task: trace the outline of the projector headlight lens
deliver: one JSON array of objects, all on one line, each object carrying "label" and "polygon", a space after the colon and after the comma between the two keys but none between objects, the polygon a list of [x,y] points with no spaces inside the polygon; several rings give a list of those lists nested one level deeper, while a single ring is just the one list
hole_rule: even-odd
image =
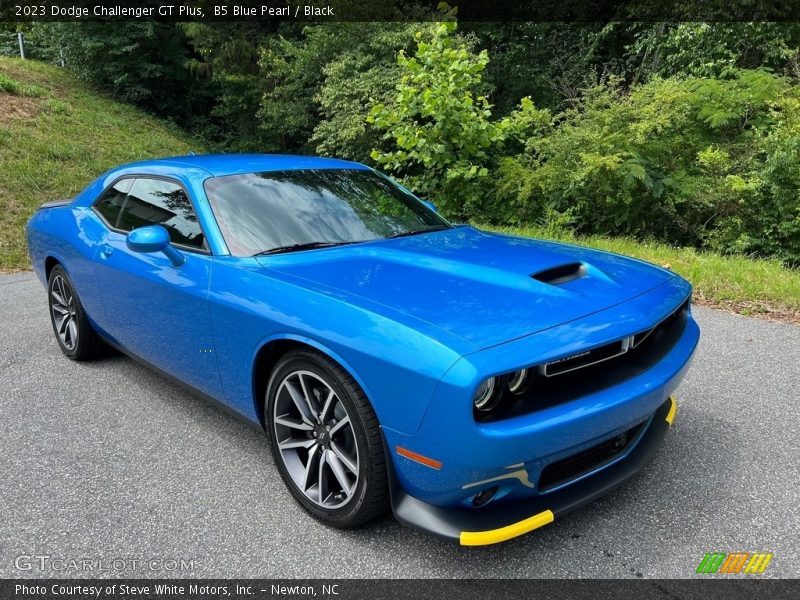
[{"label": "projector headlight lens", "polygon": [[482,382],[477,389],[474,396],[474,406],[478,411],[485,412],[490,410],[495,407],[501,396],[496,376]]},{"label": "projector headlight lens", "polygon": [[522,369],[511,374],[508,379],[508,387],[510,392],[516,395],[524,393],[529,385],[530,375],[529,369]]}]

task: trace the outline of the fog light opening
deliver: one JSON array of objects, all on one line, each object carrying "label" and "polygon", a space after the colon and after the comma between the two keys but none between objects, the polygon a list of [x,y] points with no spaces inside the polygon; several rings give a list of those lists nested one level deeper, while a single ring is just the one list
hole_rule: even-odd
[{"label": "fog light opening", "polygon": [[494,497],[500,487],[495,486],[494,487],[483,490],[475,495],[472,500],[473,507],[478,507],[482,506],[486,504]]}]

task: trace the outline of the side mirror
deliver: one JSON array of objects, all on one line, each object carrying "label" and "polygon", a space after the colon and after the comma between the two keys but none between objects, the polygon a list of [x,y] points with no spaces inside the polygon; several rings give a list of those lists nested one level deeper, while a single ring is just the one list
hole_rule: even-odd
[{"label": "side mirror", "polygon": [[436,206],[432,201],[428,200],[422,199],[422,203],[435,212],[439,212]]},{"label": "side mirror", "polygon": [[129,249],[134,252],[147,253],[163,252],[175,266],[181,266],[185,261],[185,257],[171,244],[168,231],[162,226],[158,225],[151,225],[132,230],[126,237],[126,243]]}]

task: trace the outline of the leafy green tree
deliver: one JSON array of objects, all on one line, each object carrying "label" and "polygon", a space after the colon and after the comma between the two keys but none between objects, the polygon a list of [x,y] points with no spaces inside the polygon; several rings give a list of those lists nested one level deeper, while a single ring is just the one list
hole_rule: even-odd
[{"label": "leafy green tree", "polygon": [[187,90],[191,85],[191,78],[184,66],[189,54],[185,38],[173,24],[149,22],[119,22],[111,26],[107,23],[82,22],[78,23],[41,23],[31,30],[30,37],[53,59],[63,56],[67,66],[81,77],[110,92],[118,100],[136,104],[154,112],[173,118],[191,112],[193,97]]},{"label": "leafy green tree", "polygon": [[752,69],[766,69],[798,76],[798,46],[800,42],[800,23],[740,22],[731,23],[721,22],[713,23],[691,22],[682,23],[630,24],[628,27],[635,41],[627,48],[627,66],[635,80],[643,81],[654,75],[666,76],[687,75],[706,77],[720,76],[729,68]]},{"label": "leafy green tree", "polygon": [[259,127],[277,140],[277,149],[308,154],[310,148],[308,141],[316,124],[320,119],[315,99],[324,79],[323,68],[334,56],[343,40],[337,40],[331,24],[304,27],[298,36],[278,35],[261,49],[259,59],[260,76],[266,85],[257,113]]},{"label": "leafy green tree", "polygon": [[529,100],[524,101],[519,110],[507,118],[493,121],[489,100],[478,92],[482,85],[482,75],[488,62],[488,52],[472,53],[464,40],[453,36],[455,23],[448,22],[433,25],[415,34],[417,49],[412,57],[402,51],[398,54],[397,61],[402,73],[394,98],[388,103],[375,105],[368,118],[369,122],[384,133],[383,138],[391,144],[389,151],[373,150],[372,157],[378,164],[400,176],[415,192],[434,198],[445,212],[457,218],[468,217],[478,213],[488,189],[489,173],[499,152],[507,140],[542,117]]},{"label": "leafy green tree", "polygon": [[266,84],[258,114],[261,129],[281,136],[281,149],[307,153],[317,152],[360,160],[367,160],[375,134],[365,128],[365,118],[373,103],[394,89],[398,70],[394,57],[399,49],[410,47],[412,39],[411,25],[406,23],[376,22],[372,23],[327,23],[305,26],[300,30],[282,30],[281,35],[273,37],[261,50],[260,74]]},{"label": "leafy green tree", "polygon": [[514,111],[522,97],[530,97],[536,106],[555,110],[564,108],[580,96],[580,90],[597,83],[602,74],[619,72],[626,47],[633,41],[624,24],[582,23],[537,23],[514,22],[510,23],[466,23],[459,27],[466,36],[474,36],[476,47],[487,50],[491,58],[483,77],[490,88],[486,94],[494,106],[494,113],[503,116]]},{"label": "leafy green tree", "polygon": [[413,45],[413,33],[419,28],[419,24],[397,23],[349,23],[340,25],[339,33],[347,36],[351,43],[334,57],[324,68],[324,80],[315,98],[319,106],[320,120],[315,127],[311,140],[319,154],[368,162],[372,149],[382,146],[381,135],[376,129],[368,126],[367,119],[373,106],[390,102],[395,92],[395,86],[401,75],[401,69],[395,58],[398,52],[410,50]]},{"label": "leafy green tree", "polygon": [[770,103],[771,113],[768,125],[760,128],[752,158],[739,174],[727,175],[726,184],[736,204],[735,209],[724,215],[711,235],[710,245],[732,252],[776,256],[782,258],[789,265],[800,268],[800,90],[795,87],[786,90]]},{"label": "leafy green tree", "polygon": [[244,21],[240,22],[206,23],[198,22],[185,23],[182,27],[194,51],[193,55],[187,62],[187,66],[198,82],[205,82],[213,92],[213,102],[205,111],[204,135],[227,151],[275,151],[279,146],[276,137],[261,129],[256,116],[267,88],[266,83],[260,72],[259,61],[261,50],[275,33],[277,24]]}]

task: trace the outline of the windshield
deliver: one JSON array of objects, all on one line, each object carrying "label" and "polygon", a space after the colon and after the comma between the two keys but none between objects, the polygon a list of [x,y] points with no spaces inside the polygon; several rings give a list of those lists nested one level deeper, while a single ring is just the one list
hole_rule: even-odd
[{"label": "windshield", "polygon": [[415,197],[388,179],[368,170],[324,169],[310,169],[244,174],[210,178],[205,183],[205,189],[221,231],[231,253],[236,256],[251,256],[256,254],[324,247],[413,234],[450,227],[445,220]]}]

